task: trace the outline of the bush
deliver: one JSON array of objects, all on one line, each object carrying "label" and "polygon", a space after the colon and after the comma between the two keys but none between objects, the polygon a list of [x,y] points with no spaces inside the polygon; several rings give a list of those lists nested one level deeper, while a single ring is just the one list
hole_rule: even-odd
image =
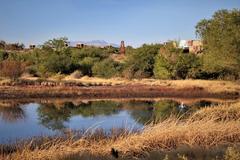
[{"label": "bush", "polygon": [[73,72],[70,76],[71,78],[78,79],[82,77],[83,75],[81,71],[77,70]]},{"label": "bush", "polygon": [[60,55],[54,53],[50,55],[49,58],[47,58],[45,63],[44,64],[45,68],[47,68],[48,72],[57,73],[71,73],[72,71],[72,62],[70,57],[64,54],[60,54]]},{"label": "bush", "polygon": [[3,51],[0,51],[0,61],[6,60],[8,57],[8,53]]},{"label": "bush", "polygon": [[20,77],[23,72],[24,72],[24,68],[25,68],[23,64],[21,62],[12,60],[6,60],[2,62],[1,61],[0,68],[1,68],[0,72],[2,76],[10,78],[15,80]]},{"label": "bush", "polygon": [[80,69],[84,76],[85,75],[92,76],[92,68],[94,64],[95,63],[99,62],[100,59],[95,57],[96,58],[90,57],[86,57],[81,61],[79,62],[80,66]]},{"label": "bush", "polygon": [[180,79],[193,78],[197,78],[200,74],[201,63],[200,58],[193,54],[188,54],[182,53],[182,50],[174,48],[173,46],[165,46],[160,49],[160,53],[156,56],[155,60],[154,69],[154,74],[155,78],[164,79]]},{"label": "bush", "polygon": [[[125,69],[124,73],[125,73],[128,75],[133,74],[131,75],[135,78],[142,78],[151,77],[153,74],[153,70],[155,61],[155,57],[159,51],[161,45],[155,44],[157,45],[146,45],[146,44],[141,47],[135,50],[130,50],[134,53],[127,53],[127,60],[125,65]],[[132,73],[127,73],[129,71]]]},{"label": "bush", "polygon": [[121,65],[119,63],[115,62],[111,59],[106,59],[104,60],[99,62],[94,65],[92,69],[94,77],[95,76],[107,78],[113,77],[114,76],[118,74],[121,69]]}]

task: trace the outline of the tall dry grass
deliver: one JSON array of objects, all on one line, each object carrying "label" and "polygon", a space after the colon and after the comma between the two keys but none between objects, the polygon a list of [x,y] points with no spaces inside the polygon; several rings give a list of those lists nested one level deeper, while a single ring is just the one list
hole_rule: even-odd
[{"label": "tall dry grass", "polygon": [[232,104],[223,104],[219,106],[201,109],[188,118],[182,120],[174,118],[173,117],[158,123],[158,124],[146,126],[144,130],[140,133],[125,133],[113,138],[102,138],[104,139],[88,136],[77,139],[73,137],[66,140],[56,138],[46,142],[35,148],[31,148],[31,143],[25,144],[22,149],[18,149],[10,154],[1,155],[1,159],[12,159],[16,160],[29,159],[77,159],[86,153],[96,157],[100,157],[111,158],[111,150],[117,151],[120,158],[143,158],[153,151],[165,151],[167,152],[178,148],[181,146],[186,146],[194,148],[196,146],[201,147],[206,149],[223,145],[227,145],[240,144],[240,102]]},{"label": "tall dry grass", "polygon": [[[132,85],[139,84],[143,85],[160,86],[173,88],[177,89],[188,88],[196,87],[194,88],[201,88],[211,93],[228,92],[235,92],[240,94],[240,82],[238,81],[231,81],[211,80],[193,80],[189,79],[185,80],[167,80],[149,79],[151,78],[145,79],[132,79],[130,80],[119,77],[107,79],[95,77],[92,77],[84,76],[80,78],[69,75],[70,76],[65,76],[62,80],[62,82],[68,82],[81,83],[86,86],[95,86],[104,85],[108,86],[123,85]],[[29,77],[22,77],[22,80],[31,80],[36,81],[36,79]],[[59,79],[53,77],[46,80],[56,81],[59,81]],[[1,80],[0,83],[1,85]]]}]

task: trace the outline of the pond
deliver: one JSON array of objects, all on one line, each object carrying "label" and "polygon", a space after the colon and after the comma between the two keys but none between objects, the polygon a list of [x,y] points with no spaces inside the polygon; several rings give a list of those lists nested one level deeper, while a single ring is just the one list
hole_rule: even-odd
[{"label": "pond", "polygon": [[201,100],[186,104],[185,103],[183,108],[178,101],[167,99],[163,100],[154,101],[148,100],[109,100],[85,101],[71,102],[72,101],[62,102],[55,101],[53,102],[43,102],[25,103],[6,105],[0,105],[0,143],[4,144],[14,142],[18,139],[25,139],[38,136],[50,136],[62,133],[67,130],[83,130],[90,129],[92,130],[100,128],[107,132],[114,128],[124,128],[128,130],[135,130],[142,129],[144,125],[157,119],[164,119],[171,115],[180,115],[184,114],[186,115],[193,112],[202,107],[213,105],[218,103],[204,100]]}]

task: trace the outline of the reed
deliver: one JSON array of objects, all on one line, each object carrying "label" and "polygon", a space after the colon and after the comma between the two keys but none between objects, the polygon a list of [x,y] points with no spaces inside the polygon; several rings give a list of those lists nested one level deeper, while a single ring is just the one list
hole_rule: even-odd
[{"label": "reed", "polygon": [[[114,159],[117,155],[121,159],[142,158],[147,157],[154,151],[163,152],[167,153],[177,149],[182,146],[186,146],[190,148],[194,148],[198,147],[207,150],[216,147],[224,145],[228,146],[239,145],[240,143],[240,102],[232,104],[224,104],[214,107],[210,107],[201,109],[186,119],[178,119],[173,117],[155,124],[150,124],[146,126],[142,132],[138,132],[132,133],[124,131],[114,136],[107,137],[101,136],[96,136],[96,134],[82,136],[75,138],[74,134],[65,139],[58,138],[48,139],[39,145],[32,148],[32,142],[25,143],[21,148],[17,147],[13,152],[1,154],[0,158],[8,160],[12,159],[16,160],[29,159],[79,159],[87,155],[88,157],[99,159]],[[236,152],[236,156],[238,156],[239,152]]]}]

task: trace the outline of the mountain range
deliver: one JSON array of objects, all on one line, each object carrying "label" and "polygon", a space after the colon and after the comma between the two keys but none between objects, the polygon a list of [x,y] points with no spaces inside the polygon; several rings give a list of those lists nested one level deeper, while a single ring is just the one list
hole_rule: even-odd
[{"label": "mountain range", "polygon": [[118,49],[119,45],[118,44],[110,43],[107,42],[103,40],[94,40],[90,41],[70,41],[70,46],[76,46],[78,44],[83,44],[93,46],[101,47],[110,46],[110,45],[114,47],[117,47]]}]

